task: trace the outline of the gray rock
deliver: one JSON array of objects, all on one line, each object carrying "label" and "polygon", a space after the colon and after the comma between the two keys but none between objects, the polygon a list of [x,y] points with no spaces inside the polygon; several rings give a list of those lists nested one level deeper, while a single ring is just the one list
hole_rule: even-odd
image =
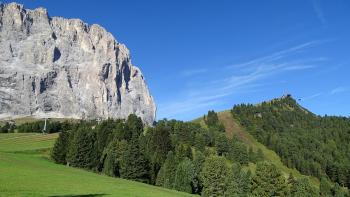
[{"label": "gray rock", "polygon": [[129,114],[133,113],[139,116],[147,123],[152,123],[155,118],[156,106],[150,94],[141,71],[131,63],[129,52],[125,45],[118,43],[112,35],[99,25],[94,24],[90,26],[78,19],[68,19],[57,17],[49,17],[45,8],[38,8],[34,10],[24,9],[22,5],[12,3],[0,5],[0,118],[14,118],[28,116],[43,118],[43,117],[88,119],[103,118],[126,118]]}]

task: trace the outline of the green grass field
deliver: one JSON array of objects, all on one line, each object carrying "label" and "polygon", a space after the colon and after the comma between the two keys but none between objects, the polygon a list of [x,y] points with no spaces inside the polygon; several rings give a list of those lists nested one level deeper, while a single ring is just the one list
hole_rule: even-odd
[{"label": "green grass field", "polygon": [[106,196],[137,197],[157,196],[161,197],[184,196],[194,196],[188,194],[140,183],[106,176],[87,171],[53,163],[49,158],[49,151],[58,135],[56,134],[50,134],[46,135],[29,133],[27,134],[18,134],[0,134],[0,196],[8,197],[11,196],[76,196]]}]

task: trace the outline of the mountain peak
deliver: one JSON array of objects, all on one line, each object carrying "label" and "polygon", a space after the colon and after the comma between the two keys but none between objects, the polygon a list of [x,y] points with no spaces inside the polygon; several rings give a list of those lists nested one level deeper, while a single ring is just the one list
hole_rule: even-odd
[{"label": "mountain peak", "polygon": [[125,45],[117,42],[112,34],[99,25],[88,25],[79,19],[67,19],[59,17],[50,17],[45,7],[32,10],[23,8],[23,5],[15,3],[1,4],[0,15],[0,56],[0,118],[11,118],[27,116],[42,118],[103,118],[125,118],[132,113],[138,115],[147,123],[152,123],[155,119],[156,107],[140,69],[132,64],[129,52]]}]

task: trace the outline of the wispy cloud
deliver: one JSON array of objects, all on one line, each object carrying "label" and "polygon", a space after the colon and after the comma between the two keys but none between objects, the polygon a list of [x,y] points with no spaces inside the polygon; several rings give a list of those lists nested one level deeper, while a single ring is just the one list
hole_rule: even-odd
[{"label": "wispy cloud", "polygon": [[[263,80],[271,76],[291,72],[295,72],[303,70],[316,68],[315,61],[319,62],[327,60],[326,58],[308,59],[302,59],[301,56],[295,56],[305,50],[320,44],[323,41],[313,41],[275,52],[269,55],[233,65],[228,66],[223,69],[217,69],[216,73],[220,71],[218,79],[212,78],[208,78],[199,85],[188,90],[184,97],[179,97],[177,101],[173,101],[166,103],[160,103],[158,116],[162,118],[165,117],[171,118],[188,112],[195,113],[204,109],[206,110],[213,106],[224,104],[224,100],[233,95],[242,94],[249,92],[254,92],[261,91],[264,87],[261,86]],[[187,77],[194,73],[204,73],[208,71],[199,71],[195,72],[188,72]],[[312,95],[310,96],[303,99],[311,99],[321,95]]]},{"label": "wispy cloud", "polygon": [[349,91],[349,89],[345,87],[341,87],[343,86],[335,88],[332,90],[331,91],[331,95],[337,94]]},{"label": "wispy cloud", "polygon": [[285,68],[285,70],[290,71],[303,70],[308,69],[312,69],[316,67],[315,65],[293,65],[295,66],[290,66]]},{"label": "wispy cloud", "polygon": [[316,16],[323,26],[326,26],[327,24],[327,22],[325,18],[323,10],[321,6],[321,4],[319,0],[312,0],[313,8],[316,15]]},{"label": "wispy cloud", "polygon": [[312,100],[319,97],[323,95],[323,93],[321,92],[319,93],[313,94],[299,99],[302,99],[300,100],[307,101]]},{"label": "wispy cloud", "polygon": [[269,55],[251,60],[243,63],[231,65],[227,67],[230,68],[239,68],[258,64],[263,62],[265,63],[274,62],[282,59],[294,54],[302,52],[302,51],[312,47],[314,47],[324,42],[325,41],[316,40],[318,41],[313,41],[304,43],[290,48],[278,51]]},{"label": "wispy cloud", "polygon": [[181,76],[188,77],[195,75],[196,75],[205,73],[209,70],[202,68],[199,69],[185,70],[181,72]]}]

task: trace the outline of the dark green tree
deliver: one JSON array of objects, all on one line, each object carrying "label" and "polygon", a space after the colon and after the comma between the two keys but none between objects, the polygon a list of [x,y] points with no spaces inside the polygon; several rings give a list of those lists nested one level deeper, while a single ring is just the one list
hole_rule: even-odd
[{"label": "dark green tree", "polygon": [[175,157],[174,153],[171,151],[168,152],[167,158],[163,165],[158,173],[157,179],[156,181],[156,185],[165,187],[166,188],[172,189],[174,185],[174,182],[177,164],[178,162]]},{"label": "dark green tree", "polygon": [[230,150],[227,156],[228,159],[234,162],[237,162],[243,165],[244,165],[248,164],[249,160],[249,157],[246,145],[240,142],[235,139],[233,139],[231,143],[231,145]]},{"label": "dark green tree", "polygon": [[257,164],[255,175],[252,179],[252,195],[255,196],[263,197],[278,196],[286,196],[288,193],[288,187],[287,183],[285,179],[279,170],[272,164],[265,162],[261,162]]},{"label": "dark green tree", "polygon": [[196,194],[200,194],[202,190],[203,187],[201,178],[200,174],[202,170],[204,162],[205,162],[205,157],[200,151],[196,151],[193,159],[194,171],[195,173],[192,185],[192,193]]},{"label": "dark green tree", "polygon": [[315,197],[319,196],[317,189],[312,187],[309,183],[307,179],[303,179],[295,180],[293,177],[293,182],[291,178],[289,178],[290,181],[292,185],[290,191],[291,197],[301,197],[299,196],[306,197]]},{"label": "dark green tree", "polygon": [[141,149],[140,150],[139,142],[138,138],[134,137],[133,137],[130,142],[129,141],[128,147],[120,163],[121,163],[120,168],[120,174],[122,178],[128,179],[141,182],[147,183],[150,181],[149,168],[149,163]]},{"label": "dark green tree", "polygon": [[90,128],[86,127],[81,127],[75,132],[74,133],[70,139],[69,148],[66,159],[67,159],[67,163],[72,166],[77,167],[96,170],[97,165],[99,160],[97,153],[96,137],[96,133],[91,130]]},{"label": "dark green tree", "polygon": [[186,158],[192,159],[192,149],[190,145],[186,144],[179,144],[175,149],[176,160],[179,162]]},{"label": "dark green tree", "polygon": [[203,185],[202,196],[208,197],[215,196],[224,196],[225,193],[227,189],[227,183],[226,178],[229,172],[229,168],[227,164],[227,160],[223,157],[214,156],[210,157],[205,160],[201,174],[201,178],[203,182]]},{"label": "dark green tree", "polygon": [[240,164],[234,163],[230,171],[230,173],[227,177],[227,190],[225,194],[225,196],[240,197],[245,197],[250,195],[250,181],[251,183],[250,171],[248,172],[244,172],[241,168]]},{"label": "dark green tree", "polygon": [[115,140],[111,141],[105,150],[103,154],[103,159],[104,157],[103,163],[103,168],[102,172],[107,175],[112,176],[119,177],[120,175],[120,168],[122,160],[125,156],[128,146],[127,141],[124,140],[120,141],[117,139],[113,139]]},{"label": "dark green tree", "polygon": [[219,133],[216,138],[215,143],[215,147],[216,145],[217,152],[219,156],[223,155],[229,152],[230,150],[230,144],[228,139],[224,133]]},{"label": "dark green tree", "polygon": [[320,182],[320,196],[323,197],[327,197],[332,196],[332,186],[330,182],[328,181],[326,177],[321,177]]},{"label": "dark green tree", "polygon": [[195,176],[195,171],[194,166],[190,159],[187,158],[178,164],[178,165],[176,169],[175,176],[174,185],[174,189],[185,192],[189,193],[193,192],[192,191],[193,180]]},{"label": "dark green tree", "polygon": [[209,110],[205,120],[206,124],[210,127],[218,125],[219,120],[217,114],[214,110],[210,110],[210,112]]},{"label": "dark green tree", "polygon": [[143,131],[143,123],[140,117],[138,117],[134,114],[130,114],[128,117],[128,118],[125,125],[124,132],[125,132],[124,136],[126,140],[131,140],[132,137],[136,136],[140,136],[140,135]]},{"label": "dark green tree", "polygon": [[165,162],[168,152],[172,149],[170,135],[170,131],[169,133],[170,128],[166,123],[165,121],[160,121],[154,128],[150,127],[147,127],[144,136],[142,136],[143,140],[142,141],[146,155],[150,162],[151,174],[151,184],[155,184],[157,174],[164,162]]},{"label": "dark green tree", "polygon": [[67,163],[66,158],[67,153],[68,149],[69,141],[69,132],[64,131],[60,133],[59,136],[55,142],[54,146],[51,153],[51,156],[55,163],[65,164]]}]

